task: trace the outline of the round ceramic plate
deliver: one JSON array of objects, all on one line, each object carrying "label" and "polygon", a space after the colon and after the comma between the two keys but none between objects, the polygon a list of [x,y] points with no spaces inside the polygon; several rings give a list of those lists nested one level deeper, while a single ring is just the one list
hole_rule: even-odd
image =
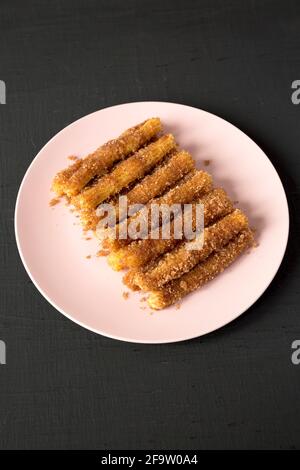
[{"label": "round ceramic plate", "polygon": [[[241,131],[221,118],[202,110],[178,104],[159,102],[139,102],[120,105],[101,110],[76,121],[57,134],[38,154],[30,166],[22,182],[16,203],[15,222],[16,237],[21,258],[30,277],[43,296],[59,311],[80,325],[100,334],[127,341],[146,343],[164,343],[190,339],[216,330],[245,312],[262,294],[271,282],[281,263],[287,244],[289,221],[287,201],[283,187],[274,167],[260,148]],[[145,307],[138,293],[130,293],[128,300],[122,295],[126,290],[122,282],[122,274],[109,269],[105,258],[96,257],[99,246],[94,238],[87,240],[73,212],[63,203],[50,207],[49,202],[54,196],[50,190],[51,182],[55,174],[70,163],[67,157],[71,155],[84,156],[108,140],[117,136],[125,129],[152,116],[160,116],[166,131],[174,134],[180,146],[190,151],[195,159],[199,168],[204,168],[213,174],[215,185],[224,187],[238,207],[244,209],[256,231],[258,247],[241,257],[226,271],[204,287],[184,299],[180,309],[170,307],[162,311],[154,312]]]}]

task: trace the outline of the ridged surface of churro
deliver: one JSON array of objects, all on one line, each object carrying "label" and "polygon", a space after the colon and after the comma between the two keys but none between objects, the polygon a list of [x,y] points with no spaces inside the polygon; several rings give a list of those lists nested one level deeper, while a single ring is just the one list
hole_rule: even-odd
[{"label": "ridged surface of churro", "polygon": [[78,193],[90,180],[96,176],[100,176],[107,172],[113,165],[116,162],[127,156],[131,153],[136,151],[158,134],[161,130],[161,122],[159,118],[151,118],[142,123],[127,130],[117,138],[110,141],[100,147],[93,153],[84,158],[81,165],[75,173],[63,183],[61,183],[61,190],[70,197]]},{"label": "ridged surface of churro", "polygon": [[250,229],[243,231],[238,235],[223,248],[219,251],[212,254],[204,261],[200,263],[190,271],[178,279],[174,280],[167,284],[163,288],[151,292],[148,299],[148,305],[154,309],[162,309],[176,303],[188,294],[202,286],[213,279],[225,269],[253,243],[253,235]]},{"label": "ridged surface of churro", "polygon": [[[122,222],[127,225],[124,217],[120,223],[118,220],[118,203],[117,196],[115,196],[115,200],[112,204],[116,207],[116,222],[115,229],[117,235],[112,237],[108,229],[101,237],[103,247],[111,251],[115,251],[123,246],[125,246],[132,241],[130,237],[124,241],[118,242],[119,232]],[[88,229],[96,231],[97,236],[97,225],[100,220],[96,210],[81,210],[81,219],[82,225]],[[194,175],[197,171],[194,166],[187,172],[183,171],[183,176],[176,181],[170,183],[170,187],[166,187],[162,192],[163,193],[167,192],[176,185],[182,184]],[[151,173],[141,180],[141,184],[146,179],[154,174],[158,170],[162,169],[169,161],[174,156],[174,152],[177,153],[174,149],[166,158],[166,162],[164,161],[157,166],[153,173]],[[154,203],[159,197],[150,198],[146,203],[136,201],[134,204],[147,205],[148,208],[151,205],[147,203]],[[127,196],[132,188],[124,190],[124,194]],[[138,208],[137,208],[133,215],[138,215]],[[134,186],[139,186],[139,182]],[[134,205],[130,208],[134,208]]]},{"label": "ridged surface of churro", "polygon": [[[194,162],[190,154],[185,151],[179,151],[170,157],[170,159],[164,164],[160,166],[147,176],[131,190],[126,194],[127,198],[127,205],[140,204],[145,204],[155,197],[160,196],[160,194],[166,191],[170,186],[174,184],[194,168]],[[126,215],[120,210],[118,205],[116,205],[116,212],[117,220],[122,220]]]},{"label": "ridged surface of churro", "polygon": [[210,174],[201,170],[199,170],[194,173],[191,178],[187,179],[183,184],[180,184],[173,188],[159,199],[154,201],[155,203],[160,204],[172,205],[173,204],[183,204],[188,203],[211,190],[212,186],[212,178]]},{"label": "ridged surface of churro", "polygon": [[[171,221],[170,239],[152,239],[152,238],[134,241],[128,245],[116,251],[112,251],[108,257],[108,261],[111,267],[115,270],[121,270],[127,268],[138,268],[145,265],[159,256],[174,248],[181,240],[173,238],[173,224]],[[220,189],[215,189],[197,202],[203,204],[204,222],[206,226],[208,225],[218,218],[227,214],[232,211],[232,204],[224,190]],[[193,203],[192,208],[193,207],[198,203]],[[196,212],[192,211],[192,215]]]},{"label": "ridged surface of churro", "polygon": [[149,171],[173,149],[176,145],[174,137],[170,134],[163,136],[156,141],[150,144],[146,147],[140,150],[127,159],[118,164],[112,172],[104,176],[93,186],[77,196],[73,202],[82,209],[94,209],[102,202],[112,196],[120,192],[122,189],[127,187],[131,182],[135,181],[143,176]]},{"label": "ridged surface of churro", "polygon": [[161,287],[172,280],[176,279],[192,269],[195,265],[204,260],[214,251],[219,250],[241,231],[248,227],[248,222],[247,218],[241,210],[237,209],[230,214],[226,216],[212,225],[204,229],[204,241],[202,249],[190,250],[187,248],[190,242],[182,243],[173,250],[167,253],[161,258],[157,262],[155,266],[145,272],[139,271],[131,274],[131,278],[130,287],[139,288],[145,291],[149,291]]},{"label": "ridged surface of churro", "polygon": [[190,203],[201,195],[210,191],[212,187],[212,177],[206,172],[199,170],[192,173],[192,176],[180,183],[162,196],[154,199],[149,203],[139,212],[116,226],[115,229],[114,238],[108,239],[105,242],[105,247],[113,251],[117,250],[128,245],[131,241],[130,237],[123,239],[119,239],[119,234],[123,229],[121,225],[125,225],[124,229],[128,234],[128,231],[130,224],[134,224],[137,218],[141,221],[142,219],[146,220],[145,225],[150,232],[151,228],[151,204],[154,204],[158,206],[166,205],[171,206],[175,204],[185,204]]}]

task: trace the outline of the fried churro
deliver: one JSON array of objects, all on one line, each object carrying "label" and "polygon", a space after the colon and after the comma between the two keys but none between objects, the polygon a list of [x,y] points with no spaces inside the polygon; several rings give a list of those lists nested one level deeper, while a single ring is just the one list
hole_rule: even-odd
[{"label": "fried churro", "polygon": [[161,287],[172,280],[176,279],[192,269],[195,265],[204,260],[214,251],[219,250],[241,231],[248,227],[248,219],[241,210],[237,209],[212,225],[204,229],[204,242],[201,249],[189,249],[190,242],[182,243],[172,251],[167,253],[157,261],[156,265],[146,271],[138,271],[135,273],[131,273],[130,286],[136,289],[138,287],[146,292]]},{"label": "fried churro", "polygon": [[[134,214],[135,205],[142,205],[159,196],[167,191],[175,185],[184,182],[196,172],[194,165],[194,161],[188,152],[184,151],[174,152],[171,151],[169,156],[150,173],[143,178],[140,182],[136,183],[133,188],[127,188],[121,195],[126,195],[127,199],[126,208],[122,207],[118,200],[112,202],[115,209],[117,227],[115,232],[118,233],[118,224],[122,222],[127,215],[127,208],[131,207],[131,214]],[[98,222],[102,219],[97,214],[97,209],[91,209],[85,210],[81,209],[81,223],[86,230],[92,230],[96,231]],[[109,231],[106,235],[106,240],[102,238],[104,247],[108,249],[113,249],[114,242],[110,240]],[[114,249],[120,248],[118,241]],[[139,212],[137,206],[135,212]],[[108,247],[111,243],[111,248]],[[128,243],[131,241],[129,238]]]},{"label": "fried churro", "polygon": [[[240,209],[234,209],[233,204],[223,189],[213,189],[212,176],[205,171],[196,169],[194,160],[188,152],[179,148],[172,134],[161,135],[162,125],[159,118],[151,118],[123,132],[119,137],[104,144],[83,159],[70,157],[75,162],[55,175],[52,188],[58,197],[49,202],[53,208],[61,196],[65,196],[68,204],[72,204],[85,230],[92,229],[102,241],[102,248],[96,256],[108,256],[108,263],[115,270],[128,269],[123,278],[124,284],[132,290],[141,290],[149,294],[148,305],[157,310],[177,303],[184,296],[202,286],[219,274],[253,243],[253,232],[249,227],[247,216]],[[205,167],[210,163],[204,160]],[[126,292],[123,297],[129,297]]]},{"label": "fried churro", "polygon": [[[155,169],[152,173],[143,178],[136,186],[126,194],[127,198],[127,205],[141,204],[145,204],[155,197],[160,196],[160,194],[168,190],[168,188],[177,182],[194,168],[194,161],[189,152],[183,151],[179,151],[171,156],[169,160],[164,164]],[[116,217],[120,222],[127,214],[122,211],[118,204],[116,204]]]},{"label": "fried churro", "polygon": [[182,276],[178,279],[171,281],[162,288],[151,292],[148,299],[148,305],[155,310],[162,309],[174,304],[193,291],[201,287],[214,278],[234,262],[238,256],[242,254],[246,249],[250,247],[253,242],[253,235],[250,229],[246,229],[239,234],[223,248],[219,251],[212,254],[204,261],[195,266],[193,269]]},{"label": "fried churro", "polygon": [[[115,270],[121,270],[127,268],[138,268],[145,265],[159,256],[174,248],[182,239],[178,238],[174,238],[174,221],[171,221],[170,238],[166,239],[156,239],[148,238],[134,241],[128,245],[110,253],[108,257],[108,264]],[[195,205],[200,202],[203,206],[204,218],[204,225],[206,226],[210,224],[215,220],[231,212],[233,207],[231,202],[223,189],[215,189],[198,201],[193,203],[191,212],[193,216],[192,225],[194,229],[195,225],[194,215],[196,211]]]},{"label": "fried churro", "polygon": [[128,233],[131,225],[135,224],[137,220],[146,227],[149,232],[154,229],[151,205],[162,206],[171,206],[177,204],[183,205],[184,204],[190,203],[201,195],[206,193],[212,189],[212,177],[206,172],[199,170],[193,172],[190,178],[180,183],[165,194],[159,198],[155,198],[140,211],[114,227],[113,232],[113,237],[106,240],[104,244],[105,248],[115,251],[129,244],[132,240],[129,235],[125,238],[119,238],[121,233]]},{"label": "fried churro", "polygon": [[175,139],[170,133],[163,136],[156,141],[141,149],[130,157],[120,163],[113,169],[111,173],[105,175],[93,186],[74,198],[73,203],[83,209],[94,209],[102,202],[114,195],[119,193],[122,189],[127,187],[132,182],[137,180],[143,176],[149,171],[171,151],[176,147]]},{"label": "fried churro", "polygon": [[[90,180],[96,176],[100,176],[107,172],[112,167],[114,163],[119,161],[137,150],[148,142],[160,132],[162,128],[160,118],[152,118],[127,130],[117,138],[110,141],[100,147],[93,153],[89,155],[78,163],[77,170],[73,173],[61,174],[59,185],[59,191],[70,197],[79,193]],[[58,186],[55,184],[54,189]]]}]

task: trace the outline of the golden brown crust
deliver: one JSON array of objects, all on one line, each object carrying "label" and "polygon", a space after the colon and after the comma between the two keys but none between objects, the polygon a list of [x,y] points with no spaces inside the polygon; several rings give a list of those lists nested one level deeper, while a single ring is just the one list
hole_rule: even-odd
[{"label": "golden brown crust", "polygon": [[[127,268],[138,268],[152,261],[168,251],[172,250],[181,240],[173,237],[174,230],[173,229],[174,225],[171,222],[170,239],[152,239],[152,238],[134,241],[128,245],[119,249],[118,251],[112,251],[108,257],[108,262],[114,270],[121,270]],[[208,225],[218,218],[227,214],[232,211],[232,205],[224,190],[220,189],[215,189],[198,201],[192,205],[193,209],[192,214],[195,215],[195,207],[197,203],[203,204],[204,214],[204,225]],[[195,227],[195,220],[193,216],[193,227]]]},{"label": "golden brown crust", "polygon": [[[145,204],[155,197],[159,196],[194,168],[194,161],[189,153],[185,151],[180,151],[173,154],[167,162],[155,169],[152,173],[147,176],[131,190],[126,194],[127,198],[127,205],[141,204]],[[119,207],[116,203],[116,210],[117,220],[122,220],[126,215],[119,210]]]},{"label": "golden brown crust", "polygon": [[199,288],[208,282],[213,279],[237,259],[246,249],[250,247],[253,242],[253,235],[250,229],[243,231],[238,235],[223,248],[219,251],[212,254],[207,259],[179,278],[170,282],[160,289],[151,292],[148,299],[148,305],[154,309],[161,309],[176,303],[189,293]]},{"label": "golden brown crust", "polygon": [[[124,283],[133,290],[143,290],[150,293],[148,304],[151,308],[160,309],[176,303],[183,297],[215,277],[234,261],[253,241],[253,235],[249,228],[246,216],[239,210],[234,210],[233,205],[224,190],[219,188],[212,190],[212,177],[205,171],[196,170],[194,161],[189,153],[178,148],[174,138],[171,134],[157,137],[162,128],[160,119],[152,118],[127,130],[119,137],[103,145],[85,158],[76,160],[73,156],[74,163],[58,173],[53,180],[52,188],[58,196],[65,196],[70,204],[74,205],[85,229],[92,229],[100,237],[96,230],[100,217],[97,213],[97,206],[103,202],[111,204],[116,210],[116,234],[104,241],[102,248],[109,248],[109,250],[100,250],[98,255],[108,255],[108,262],[114,270],[129,268],[123,279]],[[186,211],[184,214],[182,226],[182,214],[175,211],[190,203],[189,227],[194,233],[198,225],[198,204],[201,203],[204,210],[204,244],[199,250],[199,245],[190,250],[191,244],[185,240]],[[127,195],[127,208],[137,204],[146,205],[143,210],[135,213],[126,220],[127,214],[119,204],[119,195]],[[170,224],[162,219],[164,210],[172,214]],[[120,230],[123,227],[128,235],[124,241],[120,236]],[[153,228],[157,230],[158,239],[153,238]],[[170,230],[170,237],[165,238],[166,228]],[[103,230],[109,237],[111,233],[107,227]],[[156,211],[157,216],[153,226],[153,215]],[[54,206],[58,198],[49,203]],[[135,227],[135,233],[129,230]],[[152,238],[143,239],[144,235]]]},{"label": "golden brown crust", "polygon": [[62,196],[65,192],[65,186],[67,182],[75,172],[79,169],[81,165],[83,160],[79,159],[65,169],[57,173],[53,180],[51,189],[59,196]]},{"label": "golden brown crust", "polygon": [[131,224],[134,224],[138,217],[140,219],[145,218],[148,222],[146,224],[150,233],[151,227],[151,217],[152,213],[151,208],[152,204],[159,206],[166,205],[171,206],[174,204],[181,204],[181,205],[190,203],[195,200],[201,195],[205,194],[211,190],[212,186],[212,179],[211,175],[203,171],[199,170],[191,172],[191,177],[179,182],[180,183],[162,196],[152,200],[140,211],[131,217],[130,217],[116,226],[116,230],[113,238],[109,239],[109,237],[105,243],[105,247],[113,251],[117,250],[128,245],[132,240],[129,236],[125,239],[120,239],[118,234],[122,233],[122,225],[126,227],[124,229],[127,233]]},{"label": "golden brown crust", "polygon": [[114,163],[122,159],[137,150],[148,142],[161,131],[161,122],[159,118],[152,118],[127,130],[119,137],[108,142],[100,147],[94,152],[82,160],[76,172],[67,179],[61,189],[67,195],[71,197],[79,193],[82,188],[93,178],[104,174],[112,167]]},{"label": "golden brown crust", "polygon": [[176,279],[192,269],[195,265],[204,260],[213,252],[219,250],[241,231],[248,227],[248,219],[241,210],[237,209],[214,224],[204,229],[204,242],[201,249],[189,250],[188,246],[191,242],[182,243],[173,250],[167,253],[150,269],[146,271],[138,271],[132,276],[131,285],[139,288],[145,291],[149,291],[161,287],[172,280]]},{"label": "golden brown crust", "polygon": [[129,270],[123,277],[123,283],[129,288],[134,291],[139,291],[140,289],[135,282],[135,270]]},{"label": "golden brown crust", "polygon": [[118,193],[125,188],[131,183],[142,177],[149,171],[173,149],[176,147],[175,139],[170,133],[161,137],[156,141],[141,149],[120,163],[109,173],[100,178],[96,184],[81,193],[72,200],[73,204],[83,209],[95,209],[99,204]]}]

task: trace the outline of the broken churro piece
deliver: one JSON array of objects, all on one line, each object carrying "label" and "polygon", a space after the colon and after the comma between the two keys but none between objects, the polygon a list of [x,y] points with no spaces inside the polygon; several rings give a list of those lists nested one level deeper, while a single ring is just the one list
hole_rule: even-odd
[{"label": "broken churro piece", "polygon": [[90,180],[96,176],[101,176],[111,168],[115,162],[119,161],[130,154],[137,151],[141,147],[148,142],[161,131],[161,122],[159,118],[151,118],[142,123],[127,130],[119,137],[108,142],[100,147],[93,153],[84,158],[76,171],[60,185],[60,190],[70,197],[76,195]]},{"label": "broken churro piece", "polygon": [[131,182],[135,181],[143,176],[149,171],[173,149],[176,147],[175,138],[170,134],[163,136],[156,141],[143,148],[124,161],[118,164],[112,172],[104,176],[93,186],[76,197],[72,202],[77,205],[82,209],[94,209],[102,202],[112,196],[119,193],[122,189],[127,187]]},{"label": "broken churro piece", "polygon": [[[108,257],[108,262],[114,270],[121,270],[125,268],[138,268],[145,265],[159,256],[174,248],[181,240],[173,238],[173,223],[171,222],[170,238],[166,239],[153,239],[151,238],[133,241],[133,242],[117,251],[112,251]],[[208,194],[196,203],[191,204],[193,209],[197,203],[203,204],[204,218],[204,226],[208,225],[218,218],[227,214],[232,211],[232,204],[224,190],[220,189],[215,189]],[[193,217],[192,225],[194,226],[195,222]],[[195,210],[192,210],[192,214],[195,214]]]},{"label": "broken churro piece", "polygon": [[237,209],[230,214],[226,216],[212,225],[204,229],[204,241],[202,249],[187,249],[191,242],[182,243],[172,251],[167,253],[159,259],[155,266],[145,272],[141,271],[131,274],[132,278],[130,283],[130,287],[137,286],[144,291],[148,291],[159,288],[170,281],[178,278],[192,269],[195,265],[204,260],[214,251],[219,250],[241,231],[248,227],[248,219],[241,210]]},{"label": "broken churro piece", "polygon": [[202,286],[213,279],[239,257],[246,249],[250,247],[253,242],[253,235],[250,229],[243,231],[218,252],[212,253],[206,260],[199,264],[190,271],[178,279],[174,280],[167,284],[162,288],[151,292],[148,299],[148,305],[154,309],[161,309],[176,303],[186,295]]}]

